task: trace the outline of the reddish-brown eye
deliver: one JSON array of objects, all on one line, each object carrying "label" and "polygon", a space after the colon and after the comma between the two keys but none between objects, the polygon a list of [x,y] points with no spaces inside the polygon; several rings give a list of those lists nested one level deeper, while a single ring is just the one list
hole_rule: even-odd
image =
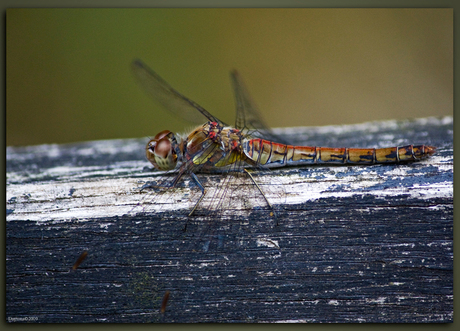
[{"label": "reddish-brown eye", "polygon": [[171,143],[168,138],[163,138],[157,142],[155,147],[154,150],[156,155],[163,158],[166,158],[171,150]]},{"label": "reddish-brown eye", "polygon": [[173,133],[168,130],[164,130],[156,135],[154,138],[149,141],[146,147],[146,156],[149,161],[154,165],[154,167],[160,170],[170,170],[174,169],[177,163],[178,157],[175,150],[179,148]]},{"label": "reddish-brown eye", "polygon": [[172,132],[168,130],[164,130],[164,131],[159,132],[154,138],[153,140],[157,141],[163,138]]}]

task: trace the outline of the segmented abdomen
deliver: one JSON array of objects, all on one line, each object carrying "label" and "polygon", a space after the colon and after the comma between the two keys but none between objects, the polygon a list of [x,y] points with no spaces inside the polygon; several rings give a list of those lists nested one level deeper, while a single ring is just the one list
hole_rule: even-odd
[{"label": "segmented abdomen", "polygon": [[424,145],[419,145],[415,146],[411,145],[397,147],[381,148],[377,149],[373,148],[334,148],[284,145],[261,139],[253,139],[243,142],[243,148],[246,156],[259,164],[276,166],[301,164],[303,163],[320,164],[324,163],[331,164],[365,164],[388,163],[395,163],[420,160],[432,155],[435,151],[435,147]]}]

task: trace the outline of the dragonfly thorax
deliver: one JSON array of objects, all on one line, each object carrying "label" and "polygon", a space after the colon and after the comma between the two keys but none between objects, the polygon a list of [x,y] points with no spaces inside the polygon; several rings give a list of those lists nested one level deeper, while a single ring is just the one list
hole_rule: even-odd
[{"label": "dragonfly thorax", "polygon": [[175,169],[178,161],[178,155],[180,152],[178,143],[175,136],[172,132],[168,130],[164,130],[156,135],[156,136],[147,143],[146,150],[146,157],[152,164],[156,168],[163,171]]},{"label": "dragonfly thorax", "polygon": [[241,141],[243,138],[240,130],[230,127],[221,125],[220,123],[210,121],[197,128],[189,135],[184,143],[184,158],[194,164],[194,166],[202,169],[227,166],[245,157],[241,148]]}]

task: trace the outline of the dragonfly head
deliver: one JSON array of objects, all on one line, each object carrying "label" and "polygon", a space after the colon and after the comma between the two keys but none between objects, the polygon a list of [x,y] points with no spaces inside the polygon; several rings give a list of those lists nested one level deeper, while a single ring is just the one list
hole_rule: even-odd
[{"label": "dragonfly head", "polygon": [[176,150],[177,144],[176,138],[172,132],[168,130],[164,130],[156,135],[156,136],[147,143],[146,150],[146,156],[148,160],[152,163],[154,167],[160,170],[171,170],[175,168],[177,164],[177,158],[178,158]]}]

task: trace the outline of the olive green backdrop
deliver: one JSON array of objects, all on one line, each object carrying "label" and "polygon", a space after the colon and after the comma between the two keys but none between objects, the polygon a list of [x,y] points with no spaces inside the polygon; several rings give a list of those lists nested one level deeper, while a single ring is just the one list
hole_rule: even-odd
[{"label": "olive green backdrop", "polygon": [[48,143],[61,143],[86,140],[152,136],[162,130],[183,131],[191,128],[191,124],[177,119],[148,98],[136,84],[130,72],[130,62],[137,57],[141,58],[175,88],[226,122],[234,123],[234,103],[228,73],[233,67],[239,70],[250,92],[271,127],[343,124],[385,119],[399,119],[453,114],[453,9],[8,9],[6,16],[6,95],[7,145],[26,145]]}]

